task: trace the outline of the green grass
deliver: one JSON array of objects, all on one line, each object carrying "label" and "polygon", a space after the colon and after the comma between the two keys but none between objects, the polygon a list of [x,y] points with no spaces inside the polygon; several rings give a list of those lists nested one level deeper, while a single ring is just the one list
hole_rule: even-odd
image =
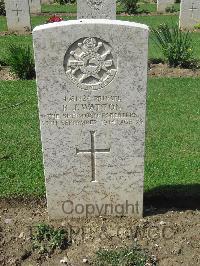
[{"label": "green grass", "polygon": [[13,82],[0,82],[0,101],[1,123],[0,138],[1,142],[0,149],[0,195],[3,196],[8,195],[12,196],[26,194],[39,195],[43,195],[44,191],[44,184],[41,147],[39,133],[39,125],[37,107],[36,86],[34,81],[17,81]]},{"label": "green grass", "polygon": [[0,66],[2,62],[3,63],[6,63],[8,55],[8,51],[7,49],[10,44],[14,44],[18,45],[20,44],[25,46],[26,45],[30,45],[32,48],[32,36],[30,35],[22,36],[24,35],[19,36],[13,35],[5,35],[7,36],[0,37]]},{"label": "green grass", "polygon": [[[6,31],[7,30],[6,17],[4,16],[0,16],[0,33],[2,31]],[[1,36],[0,38],[2,38]]]},{"label": "green grass", "polygon": [[158,79],[151,79],[149,82],[148,109],[148,122],[146,148],[146,172],[145,187],[146,191],[163,186],[170,186],[181,185],[182,187],[191,184],[200,183],[200,133],[200,108],[199,110],[200,94],[199,87],[200,79],[186,78],[162,78]]},{"label": "green grass", "polygon": [[[140,3],[139,5],[138,12],[142,12],[147,11],[148,13],[157,12],[157,4],[155,3]],[[177,11],[180,10],[180,4],[174,4],[174,6]]]},{"label": "green grass", "polygon": [[74,4],[60,5],[57,3],[49,5],[43,4],[42,7],[42,12],[47,13],[53,13],[51,14],[58,13],[76,13],[77,9],[76,5]]},{"label": "green grass", "polygon": [[118,19],[126,21],[131,21],[148,25],[150,27],[156,27],[163,23],[178,23],[178,16],[172,15],[162,15],[150,16],[146,15],[148,16],[122,16],[118,17]]},{"label": "green grass", "polygon": [[[123,16],[117,18],[121,20],[126,20],[133,21],[139,23],[147,24],[150,27],[156,27],[160,25],[162,23],[178,23],[178,16],[165,16],[159,15],[161,16],[134,16],[136,17],[128,16]],[[9,35],[5,36],[1,36],[0,39],[0,62],[5,61],[6,54],[6,50],[8,45],[8,43],[12,44],[30,44],[32,47],[31,40],[31,35],[29,36],[24,36]],[[200,33],[191,33],[192,37],[194,50],[194,54],[195,58],[200,59]],[[149,58],[158,58],[162,57],[161,53],[154,44],[150,37],[149,48]],[[32,22],[33,28],[38,25],[45,23],[48,18],[48,16],[35,16],[37,17],[32,17]],[[5,17],[0,17],[0,31],[4,31],[8,28],[6,28]],[[65,20],[73,19],[73,17],[64,17]]]},{"label": "green grass", "polygon": [[126,248],[106,249],[101,249],[96,252],[96,257],[93,263],[94,266],[127,266],[131,265],[140,266],[145,266],[150,260],[149,256],[147,255],[145,251],[144,251],[138,247],[134,247],[130,248],[131,247],[124,247]]},{"label": "green grass", "polygon": [[[161,190],[161,186],[173,186],[177,185],[184,186],[200,183],[200,174],[199,170],[200,160],[200,112],[199,108],[200,96],[199,88],[200,78],[160,78],[158,79],[150,79],[148,83],[148,115],[146,147],[145,182],[145,191],[147,192],[156,188]],[[0,81],[0,100],[1,122],[0,138],[1,142],[0,149],[0,196],[4,197],[20,195],[35,195],[39,196],[44,195],[45,191],[39,128],[37,105],[36,88],[35,81]]]},{"label": "green grass", "polygon": [[147,11],[149,13],[156,12],[157,10],[157,5],[153,3],[140,3],[139,5],[138,12]]},{"label": "green grass", "polygon": [[[72,4],[60,5],[59,4],[47,5],[43,4],[45,5],[42,5],[42,12],[45,13],[52,13],[50,14],[59,13],[74,13],[74,15],[77,11],[77,7],[76,4]],[[120,6],[121,5],[117,6],[117,12],[122,12],[124,11],[122,7]]]},{"label": "green grass", "polygon": [[[46,23],[48,19],[51,15],[47,16],[37,16],[31,17],[31,22],[32,28],[33,28],[39,25],[44,24]],[[7,31],[7,29],[6,18],[4,16],[0,16],[0,32]],[[75,18],[75,17],[62,16],[64,20],[76,19]],[[1,35],[0,39],[3,38]]]},{"label": "green grass", "polygon": [[[182,186],[196,184],[200,184],[200,173],[198,169],[200,163],[199,154],[200,146],[199,99],[200,101],[199,85],[200,79],[185,78],[173,79],[160,78],[160,79],[149,79],[148,110],[148,121],[146,146],[145,185],[145,191],[148,192],[154,189],[163,187],[179,185]],[[44,195],[45,190],[39,129],[37,106],[36,88],[35,81],[20,81],[6,82],[0,81],[0,100],[1,122],[2,129],[0,135],[1,144],[0,149],[0,196],[29,195],[35,195],[39,196]],[[178,16],[171,15],[169,16],[157,15],[159,16],[129,16],[119,17],[117,19],[133,21],[149,25],[151,27],[157,27],[160,23],[178,22]],[[32,35],[23,36],[7,35],[0,37],[0,63],[6,61],[8,44],[19,44],[32,46]],[[75,13],[77,8],[73,5],[67,7],[67,12],[64,6],[50,5],[52,6],[43,6],[43,11],[55,13],[64,12]],[[195,57],[200,59],[200,33],[191,33],[193,42]],[[161,57],[161,53],[157,50],[150,37],[149,54],[149,58],[157,58]],[[49,16],[32,17],[32,27],[45,23]],[[7,31],[5,17],[0,17],[0,31]],[[156,4],[141,5],[141,9],[147,9],[151,12],[155,11]],[[65,21],[73,17],[64,17]],[[117,7],[119,12],[121,7]]]},{"label": "green grass", "polygon": [[[77,12],[77,8],[76,4],[72,4],[62,5],[57,4],[49,5],[43,4],[42,7],[42,12],[47,13],[75,13]],[[140,3],[139,6],[138,10],[139,12],[146,11],[150,13],[152,12],[156,12],[157,6],[156,8],[156,4],[152,3]],[[117,13],[125,12],[124,11],[124,9],[122,5],[117,5]],[[176,8],[179,8],[179,4],[175,4]]]}]

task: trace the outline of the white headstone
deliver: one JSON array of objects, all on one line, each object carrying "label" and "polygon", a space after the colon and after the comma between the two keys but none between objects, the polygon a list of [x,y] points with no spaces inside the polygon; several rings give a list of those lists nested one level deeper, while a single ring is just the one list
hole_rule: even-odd
[{"label": "white headstone", "polygon": [[164,13],[166,10],[166,8],[172,6],[174,4],[175,0],[157,0],[157,12]]},{"label": "white headstone", "polygon": [[200,24],[200,0],[182,0],[181,3],[180,14],[179,25],[181,29],[193,29],[195,25]]},{"label": "white headstone", "polygon": [[143,210],[144,147],[145,143],[145,121],[146,99],[147,69],[148,35],[148,26],[135,23],[101,19],[97,20],[89,20],[69,21],[39,26],[34,29],[33,33],[37,79],[41,133],[46,183],[49,217],[54,218],[109,215],[142,216]]},{"label": "white headstone", "polygon": [[26,0],[5,0],[6,15],[8,30],[11,31],[18,31],[22,32],[29,31],[31,30],[30,11],[28,1]]},{"label": "white headstone", "polygon": [[88,19],[92,18],[97,19],[116,19],[116,0],[77,0],[77,15],[78,19],[83,19],[81,18]]},{"label": "white headstone", "polygon": [[31,13],[41,13],[41,0],[29,0],[30,10]]}]

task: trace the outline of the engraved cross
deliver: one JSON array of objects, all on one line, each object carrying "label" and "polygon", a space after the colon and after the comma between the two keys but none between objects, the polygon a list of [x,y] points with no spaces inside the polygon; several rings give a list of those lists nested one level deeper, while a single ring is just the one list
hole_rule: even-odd
[{"label": "engraved cross", "polygon": [[192,18],[194,18],[194,10],[197,10],[198,8],[193,6],[195,5],[193,1],[192,6],[189,10],[192,11]]},{"label": "engraved cross", "polygon": [[19,12],[21,12],[23,11],[18,8],[18,4],[16,2],[16,9],[11,11],[17,12],[18,21],[19,23]]},{"label": "engraved cross", "polygon": [[91,155],[91,162],[92,178],[92,182],[95,182],[96,180],[96,165],[95,154],[98,153],[108,153],[110,152],[110,148],[106,149],[96,149],[95,146],[95,131],[90,131],[91,139],[91,149],[85,150],[81,150],[77,148],[76,149],[76,154],[83,153],[90,153]]}]

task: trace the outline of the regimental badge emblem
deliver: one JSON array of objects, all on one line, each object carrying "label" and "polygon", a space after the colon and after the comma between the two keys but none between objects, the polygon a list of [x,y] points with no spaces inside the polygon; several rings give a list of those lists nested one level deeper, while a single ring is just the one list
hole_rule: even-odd
[{"label": "regimental badge emblem", "polygon": [[97,90],[101,89],[105,87],[110,83],[111,83],[116,75],[117,69],[117,60],[113,54],[111,46],[106,42],[97,38],[92,37],[88,37],[79,40],[71,45],[68,50],[65,56],[64,62],[64,66],[67,77],[75,84],[80,88],[86,90]]},{"label": "regimental badge emblem", "polygon": [[93,8],[97,10],[100,10],[101,9],[103,4],[103,0],[87,0],[88,7],[89,5],[92,9]]}]

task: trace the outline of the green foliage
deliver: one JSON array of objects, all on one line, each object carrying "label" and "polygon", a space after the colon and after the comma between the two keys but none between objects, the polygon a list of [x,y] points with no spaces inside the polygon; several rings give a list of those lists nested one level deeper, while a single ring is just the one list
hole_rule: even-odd
[{"label": "green foliage", "polygon": [[29,80],[35,78],[35,69],[33,55],[31,50],[29,46],[24,47],[20,45],[9,45],[8,50],[8,55],[7,62],[10,67],[11,67],[11,71],[19,78],[23,80]]},{"label": "green foliage", "polygon": [[166,13],[174,13],[178,11],[175,6],[176,5],[173,5],[169,6],[165,9]]},{"label": "green foliage", "polygon": [[6,15],[5,6],[4,0],[0,0],[0,16],[5,16]]},{"label": "green foliage", "polygon": [[148,264],[146,263],[150,263],[147,265],[156,265],[156,262],[152,261],[147,255],[144,251],[137,247],[132,247],[134,248],[123,248],[119,249],[111,250],[100,249],[96,254],[96,258],[94,262],[94,266],[129,266],[133,265],[138,266],[144,266]]},{"label": "green foliage", "polygon": [[125,12],[126,12],[131,15],[132,14],[137,13],[138,5],[139,0],[121,0],[121,4],[124,8]]},{"label": "green foliage", "polygon": [[57,1],[60,5],[71,4],[77,3],[76,2],[76,0],[56,0],[56,3]]},{"label": "green foliage", "polygon": [[168,24],[162,24],[157,28],[152,29],[153,35],[153,39],[159,48],[162,52],[165,59],[169,65],[169,66],[174,67],[180,66],[181,67],[190,67],[192,62],[193,62],[193,50],[191,37],[189,32],[182,32],[179,28],[177,24],[174,25],[173,24],[171,28]]},{"label": "green foliage", "polygon": [[196,29],[200,29],[200,23],[196,25],[193,27]]},{"label": "green foliage", "polygon": [[32,236],[33,249],[38,251],[40,254],[44,254],[44,253],[48,254],[52,254],[53,252],[56,248],[63,249],[67,247],[68,243],[67,238],[67,233],[63,230],[65,229],[57,229],[57,230],[50,226],[45,224],[40,224],[36,226],[36,229]]}]

